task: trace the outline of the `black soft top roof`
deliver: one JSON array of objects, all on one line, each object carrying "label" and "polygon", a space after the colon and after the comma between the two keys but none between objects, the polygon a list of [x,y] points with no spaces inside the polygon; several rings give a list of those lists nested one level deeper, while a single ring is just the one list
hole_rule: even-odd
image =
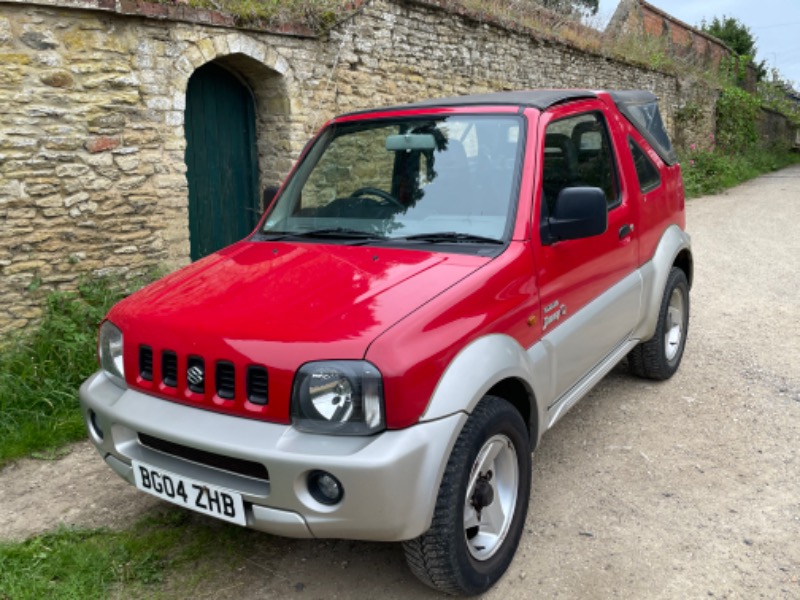
[{"label": "black soft top roof", "polygon": [[[372,109],[353,112],[348,114],[355,115],[387,110],[401,110],[425,108],[484,106],[488,105],[530,107],[540,110],[546,110],[558,104],[575,100],[597,98],[597,92],[589,90],[571,89],[539,89],[535,90],[509,91],[461,96],[426,100],[409,104],[378,109]],[[651,92],[643,90],[614,90],[608,92],[622,114],[627,118],[667,164],[671,165],[677,163],[677,158],[661,118],[656,96]]]},{"label": "black soft top roof", "polygon": [[[509,91],[469,95],[444,98],[431,99],[404,105],[396,106],[380,110],[400,110],[420,108],[453,107],[491,105],[528,106],[543,110],[564,102],[578,99],[597,98],[597,94],[589,90],[543,89],[535,90]],[[349,114],[361,114],[375,111],[375,108],[370,110],[358,111]]]},{"label": "black soft top roof", "polygon": [[628,119],[653,148],[663,161],[669,165],[677,164],[677,156],[671,142],[662,120],[656,96],[650,92],[638,90],[628,91],[610,91],[609,94],[622,114]]}]

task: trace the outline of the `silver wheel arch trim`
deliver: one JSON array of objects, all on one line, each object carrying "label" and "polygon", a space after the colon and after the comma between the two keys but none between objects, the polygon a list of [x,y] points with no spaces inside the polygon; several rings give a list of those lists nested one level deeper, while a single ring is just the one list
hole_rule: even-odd
[{"label": "silver wheel arch trim", "polygon": [[[671,225],[662,236],[652,258],[641,267],[642,275],[644,280],[642,306],[643,319],[633,333],[633,338],[645,341],[651,338],[655,333],[663,295],[667,280],[679,254],[684,250],[691,251],[691,243],[690,236],[677,225]],[[687,277],[691,280],[691,273],[686,273]]]},{"label": "silver wheel arch trim", "polygon": [[[491,334],[475,340],[462,349],[449,365],[440,379],[420,420],[424,422],[439,419],[460,412],[471,414],[477,404],[496,384],[509,379],[516,379],[527,391],[531,418],[527,424],[531,435],[531,448],[536,447],[547,425],[547,415],[542,402],[537,402],[537,398],[544,398],[545,389],[537,389],[537,382],[547,382],[549,375],[543,360],[532,360],[529,354],[515,339],[503,334]],[[536,431],[532,428],[537,424]]]}]

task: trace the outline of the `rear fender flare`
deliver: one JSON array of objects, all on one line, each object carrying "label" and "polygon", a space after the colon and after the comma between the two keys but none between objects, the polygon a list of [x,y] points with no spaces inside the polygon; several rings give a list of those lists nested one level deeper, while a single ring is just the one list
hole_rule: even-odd
[{"label": "rear fender flare", "polygon": [[[634,333],[634,338],[642,340],[648,340],[654,335],[656,328],[664,290],[668,276],[680,253],[684,251],[691,252],[691,241],[688,234],[676,225],[672,225],[663,234],[652,259],[641,268],[644,281],[642,305],[644,317]],[[691,283],[692,272],[686,274]],[[691,265],[691,253],[689,262]]]}]

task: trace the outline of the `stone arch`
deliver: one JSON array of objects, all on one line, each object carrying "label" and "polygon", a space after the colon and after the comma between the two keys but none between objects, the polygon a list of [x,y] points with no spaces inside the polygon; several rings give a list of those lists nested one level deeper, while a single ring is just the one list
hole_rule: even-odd
[{"label": "stone arch", "polygon": [[240,32],[233,32],[218,36],[202,38],[191,45],[176,59],[175,67],[186,76],[181,78],[181,94],[185,95],[189,79],[198,68],[210,62],[220,65],[241,79],[252,91],[256,109],[256,135],[258,154],[260,189],[280,183],[291,167],[295,150],[292,146],[292,105],[290,100],[295,83],[294,74],[287,60],[268,44]]}]

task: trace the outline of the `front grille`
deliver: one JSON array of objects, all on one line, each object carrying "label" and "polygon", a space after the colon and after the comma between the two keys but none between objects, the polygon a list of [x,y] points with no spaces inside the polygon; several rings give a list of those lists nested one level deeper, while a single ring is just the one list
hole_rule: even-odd
[{"label": "front grille", "polygon": [[164,384],[169,387],[177,387],[177,375],[178,371],[177,362],[177,355],[171,351],[167,350],[162,353],[162,380]]},{"label": "front grille", "polygon": [[270,373],[266,366],[249,362],[245,357],[239,362],[222,357],[211,358],[194,352],[183,354],[170,347],[160,347],[134,340],[137,363],[135,367],[136,377],[136,386],[145,391],[194,406],[255,418],[267,418],[274,417],[275,406],[270,407]]},{"label": "front grille", "polygon": [[260,366],[250,365],[247,370],[246,384],[248,401],[255,404],[265,405],[268,401],[268,376],[266,368]]},{"label": "front grille", "polygon": [[235,369],[232,363],[225,361],[220,361],[216,363],[216,392],[219,397],[225,399],[235,399]]},{"label": "front grille", "polygon": [[153,352],[151,347],[143,345],[139,346],[139,374],[142,379],[148,381],[152,381],[153,377]]},{"label": "front grille", "polygon": [[139,432],[139,440],[142,445],[156,451],[196,463],[257,479],[269,481],[268,469],[262,464],[255,462],[214,453],[185,446]]}]

